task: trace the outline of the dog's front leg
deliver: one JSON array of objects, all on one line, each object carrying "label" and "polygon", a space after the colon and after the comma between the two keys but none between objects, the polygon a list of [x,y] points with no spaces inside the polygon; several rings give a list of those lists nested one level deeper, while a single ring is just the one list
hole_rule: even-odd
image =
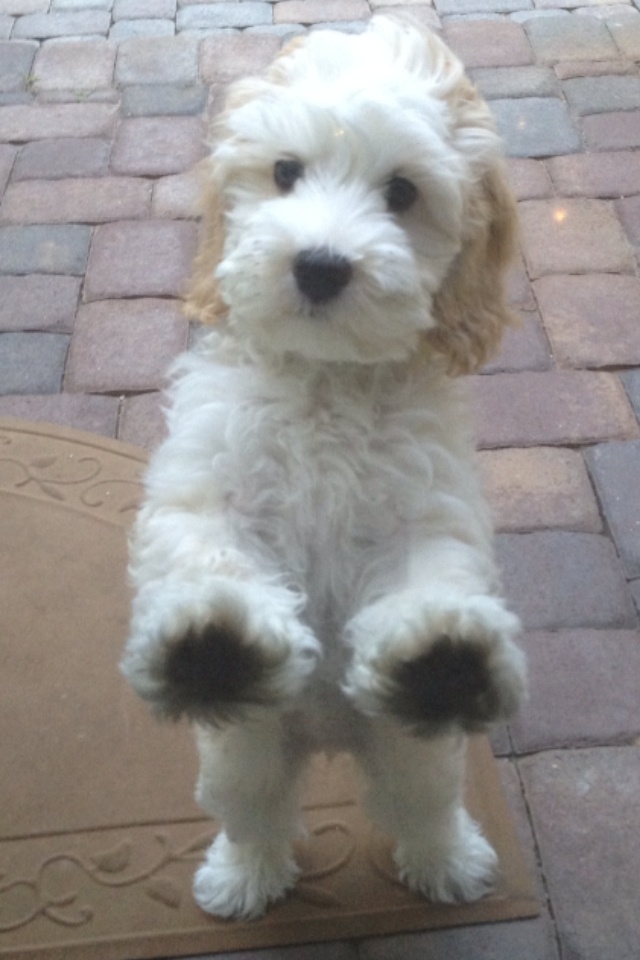
[{"label": "dog's front leg", "polygon": [[464,807],[463,795],[467,738],[457,731],[425,740],[414,737],[398,722],[389,718],[375,718],[370,721],[369,732],[357,755],[370,784],[366,802],[371,816],[396,843],[394,857],[400,879],[411,888],[437,902],[473,901],[490,892],[497,878],[498,863],[496,854]]},{"label": "dog's front leg", "polygon": [[141,510],[131,542],[130,574],[134,589],[130,634],[121,668],[137,693],[152,704],[158,714],[174,718],[183,716],[216,724],[239,718],[253,705],[278,705],[299,694],[316,663],[320,644],[298,617],[305,599],[235,548],[222,519],[213,512],[193,513],[168,504],[149,503]]},{"label": "dog's front leg", "polygon": [[293,857],[292,840],[299,829],[298,782],[304,756],[287,740],[278,711],[257,708],[243,722],[218,729],[202,726],[196,728],[201,767],[196,798],[205,811],[222,821],[223,828],[216,837],[194,879],[194,896],[203,910],[218,916],[250,919],[261,915],[269,904],[281,898],[294,884],[299,873]]},{"label": "dog's front leg", "polygon": [[524,656],[513,641],[520,624],[495,591],[493,560],[483,544],[474,545],[452,537],[442,536],[417,542],[412,549],[402,587],[382,597],[361,610],[346,627],[346,640],[354,651],[346,682],[346,691],[366,714],[389,714],[410,727],[414,732],[428,736],[456,727],[469,732],[484,730],[490,723],[508,716],[516,709],[526,689]]}]

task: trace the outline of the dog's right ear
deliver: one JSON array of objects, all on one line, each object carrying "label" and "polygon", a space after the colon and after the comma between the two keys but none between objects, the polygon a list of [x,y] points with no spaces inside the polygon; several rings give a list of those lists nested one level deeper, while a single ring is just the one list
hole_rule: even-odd
[{"label": "dog's right ear", "polygon": [[228,309],[221,296],[215,274],[218,265],[222,257],[225,235],[225,229],[223,201],[219,190],[213,181],[210,168],[211,160],[207,159],[200,167],[200,173],[202,184],[202,217],[198,247],[184,305],[184,311],[188,319],[208,324],[218,323],[226,318]]}]

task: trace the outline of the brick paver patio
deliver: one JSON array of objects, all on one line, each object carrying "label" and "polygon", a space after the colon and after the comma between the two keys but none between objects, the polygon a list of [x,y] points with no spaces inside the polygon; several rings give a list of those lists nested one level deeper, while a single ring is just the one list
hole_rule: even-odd
[{"label": "brick paver patio", "polygon": [[192,166],[202,154],[203,120],[230,79],[266,64],[285,38],[322,23],[354,31],[373,10],[395,7],[442,31],[492,105],[507,145],[522,218],[522,261],[513,271],[510,294],[524,321],[522,332],[508,336],[501,357],[470,383],[476,399],[481,468],[498,518],[498,546],[510,600],[524,620],[531,667],[531,700],[508,730],[496,731],[494,746],[522,841],[538,878],[543,913],[539,919],[475,928],[258,952],[259,960],[636,960],[640,950],[640,448],[640,0],[405,0],[190,0],[0,0],[0,414],[73,426],[152,448],[162,434],[159,396],[166,366],[189,342],[190,330],[178,306],[196,239]]}]

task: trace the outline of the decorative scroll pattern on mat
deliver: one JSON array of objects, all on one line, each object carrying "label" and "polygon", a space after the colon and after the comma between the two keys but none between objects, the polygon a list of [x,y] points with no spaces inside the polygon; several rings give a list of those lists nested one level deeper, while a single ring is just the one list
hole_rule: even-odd
[{"label": "decorative scroll pattern on mat", "polygon": [[115,443],[95,438],[92,444],[73,438],[70,431],[39,432],[35,426],[12,429],[4,426],[0,430],[0,489],[64,504],[72,508],[99,513],[102,519],[125,524],[131,518],[140,501],[141,491],[141,477],[146,464],[142,454],[137,456],[123,445],[119,451]]}]

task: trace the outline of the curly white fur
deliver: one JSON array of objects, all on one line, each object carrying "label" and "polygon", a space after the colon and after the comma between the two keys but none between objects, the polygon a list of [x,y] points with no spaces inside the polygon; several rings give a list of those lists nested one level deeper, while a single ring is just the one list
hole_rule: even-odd
[{"label": "curly white fur", "polygon": [[[174,369],[168,438],[153,458],[131,548],[133,615],[123,670],[137,692],[165,716],[189,715],[197,724],[201,764],[198,800],[225,824],[195,880],[195,898],[205,910],[225,916],[255,917],[296,882],[291,844],[297,829],[297,784],[310,751],[348,748],[359,758],[371,782],[371,814],[398,839],[396,858],[402,880],[435,900],[474,899],[489,890],[496,857],[462,807],[465,734],[513,712],[524,690],[523,656],[513,642],[519,624],[501,600],[491,544],[491,528],[475,471],[463,387],[449,374],[474,367],[494,348],[507,317],[500,279],[513,237],[512,206],[500,169],[500,147],[487,108],[464,77],[460,64],[436,37],[386,18],[376,18],[360,37],[319,31],[278,58],[264,79],[243,81],[231,91],[207,174],[212,189],[189,307],[207,320],[217,310],[224,322]],[[276,164],[286,160],[291,182],[279,181]],[[295,271],[301,254],[313,285]],[[392,189],[402,193],[394,210]]]}]

